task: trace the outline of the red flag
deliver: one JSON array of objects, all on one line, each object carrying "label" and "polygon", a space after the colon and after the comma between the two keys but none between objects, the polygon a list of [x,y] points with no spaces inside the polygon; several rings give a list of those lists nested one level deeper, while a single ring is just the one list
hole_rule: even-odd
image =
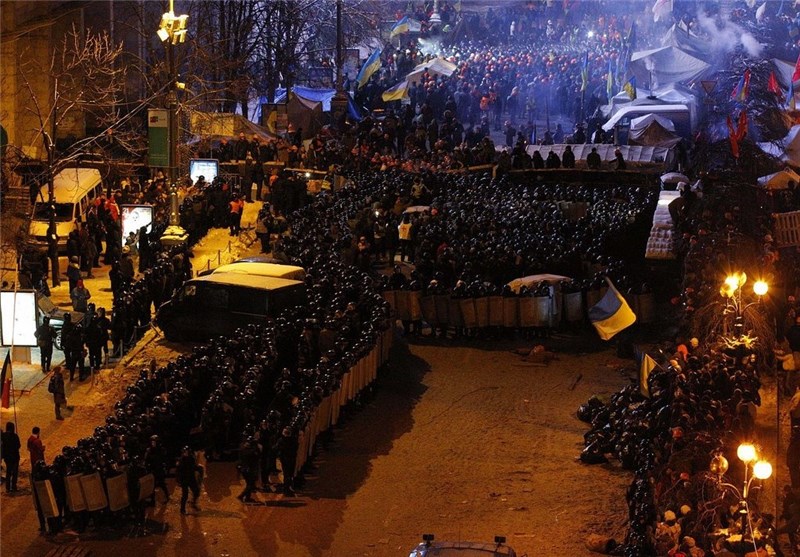
[{"label": "red flag", "polygon": [[727,125],[729,132],[729,137],[731,145],[731,150],[734,158],[738,159],[740,154],[739,149],[739,143],[743,140],[747,133],[747,127],[748,125],[746,113],[743,109],[739,115],[737,128],[736,129],[730,116],[727,117]]},{"label": "red flag", "polygon": [[727,125],[729,132],[729,136],[731,147],[731,151],[735,159],[739,159],[739,149],[737,135],[736,131],[734,127],[733,122],[729,115],[727,118]]},{"label": "red flag", "polygon": [[12,367],[10,355],[10,350],[6,353],[6,357],[2,367],[2,373],[0,373],[0,384],[2,388],[0,399],[0,406],[3,408],[9,408],[9,403],[12,384]]},{"label": "red flag", "polygon": [[797,82],[795,81],[800,80],[800,56],[799,54],[795,67],[794,72],[792,76],[792,82]]},{"label": "red flag", "polygon": [[769,78],[768,85],[768,91],[776,95],[782,102],[783,98],[783,93],[775,75],[774,71],[772,71]]}]

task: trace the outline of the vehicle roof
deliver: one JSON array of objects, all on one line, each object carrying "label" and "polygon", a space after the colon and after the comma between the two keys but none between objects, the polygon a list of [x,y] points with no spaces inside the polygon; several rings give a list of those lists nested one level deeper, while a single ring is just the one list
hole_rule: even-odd
[{"label": "vehicle roof", "polygon": [[214,273],[231,273],[248,274],[266,277],[289,278],[289,275],[295,275],[298,273],[306,273],[302,267],[263,262],[242,261],[241,260],[215,268]]},{"label": "vehicle roof", "polygon": [[[100,171],[94,168],[67,168],[62,170],[54,176],[53,180],[54,188],[54,198],[57,203],[74,203],[80,200],[86,192],[92,189],[102,181]],[[48,185],[46,184],[40,188],[42,199],[48,199]]]},{"label": "vehicle roof", "polygon": [[222,284],[266,290],[274,290],[297,285],[305,285],[302,281],[273,277],[267,277],[263,276],[238,273],[221,273],[215,272],[211,274],[192,279],[186,283],[205,283]]},{"label": "vehicle roof", "polygon": [[423,542],[414,550],[417,552],[418,557],[510,557],[516,557],[516,552],[510,546],[502,544],[500,545],[492,543],[468,542],[435,541],[428,545]]}]

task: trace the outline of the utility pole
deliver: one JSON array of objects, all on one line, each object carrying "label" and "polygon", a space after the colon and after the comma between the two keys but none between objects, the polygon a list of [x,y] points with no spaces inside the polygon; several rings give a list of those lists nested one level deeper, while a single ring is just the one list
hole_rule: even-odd
[{"label": "utility pole", "polygon": [[169,225],[160,239],[162,244],[167,246],[187,244],[189,234],[180,226],[179,219],[178,192],[177,183],[179,175],[178,160],[178,103],[177,90],[183,87],[179,82],[174,45],[185,42],[187,15],[175,16],[173,0],[170,0],[169,12],[163,14],[157,35],[165,45],[170,84],[170,88],[167,99],[169,118],[168,126],[169,152],[170,210]]},{"label": "utility pole", "polygon": [[53,106],[51,112],[50,128],[50,133],[44,132],[43,136],[48,158],[47,170],[48,190],[48,210],[49,218],[47,234],[47,242],[48,256],[50,260],[51,274],[51,281],[54,288],[60,286],[59,272],[58,241],[55,217],[54,174],[55,156],[55,142],[57,123],[58,91],[58,81],[56,78],[54,87]]},{"label": "utility pole", "polygon": [[340,124],[344,121],[348,105],[348,94],[343,89],[343,77],[342,73],[343,67],[343,56],[342,45],[343,41],[342,24],[342,0],[337,0],[336,7],[336,92],[331,102],[332,125],[336,130],[341,128]]}]

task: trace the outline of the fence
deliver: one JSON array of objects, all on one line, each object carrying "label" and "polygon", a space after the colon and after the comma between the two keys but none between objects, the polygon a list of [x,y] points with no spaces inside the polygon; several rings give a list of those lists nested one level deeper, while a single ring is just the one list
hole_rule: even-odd
[{"label": "fence", "polygon": [[774,228],[775,232],[775,238],[778,247],[785,247],[800,246],[800,211],[793,211],[795,212],[781,213],[774,214],[775,224]]}]

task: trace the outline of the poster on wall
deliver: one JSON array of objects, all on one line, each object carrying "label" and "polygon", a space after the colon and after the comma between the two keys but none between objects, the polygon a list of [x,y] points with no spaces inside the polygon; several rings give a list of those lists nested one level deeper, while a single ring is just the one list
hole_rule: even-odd
[{"label": "poster on wall", "polygon": [[123,245],[131,232],[137,234],[142,227],[146,227],[148,233],[152,231],[153,209],[152,205],[122,205],[120,208],[121,212],[122,232],[122,239]]},{"label": "poster on wall", "polygon": [[35,334],[37,326],[37,311],[35,291],[0,291],[0,326],[3,346],[37,346]]}]

